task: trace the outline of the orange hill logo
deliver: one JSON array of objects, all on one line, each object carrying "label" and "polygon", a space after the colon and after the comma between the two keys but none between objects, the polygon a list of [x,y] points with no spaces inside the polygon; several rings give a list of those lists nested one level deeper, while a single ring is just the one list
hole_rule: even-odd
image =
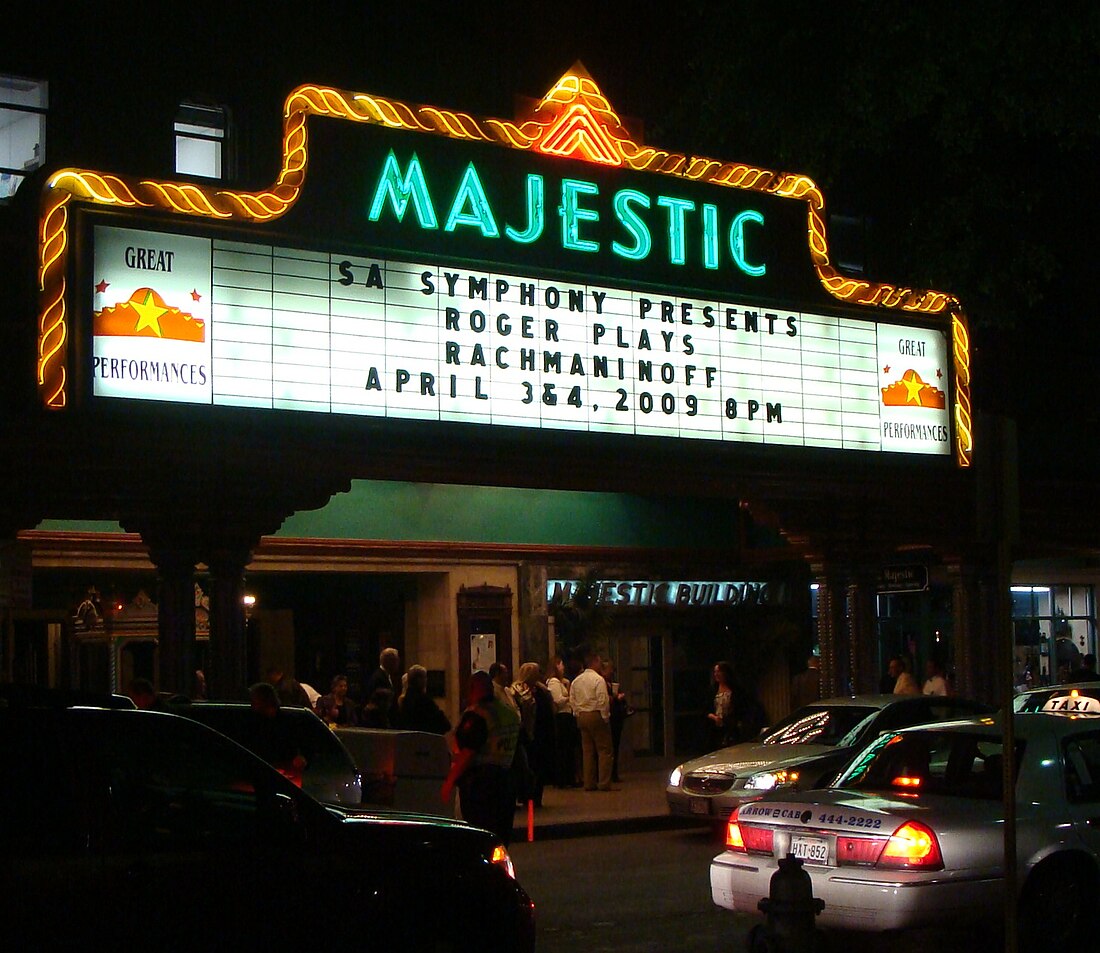
[{"label": "orange hill logo", "polygon": [[914,405],[927,408],[945,409],[945,392],[924,381],[916,371],[910,369],[905,371],[901,378],[888,386],[881,389],[883,404],[887,406],[909,406]]},{"label": "orange hill logo", "polygon": [[128,300],[102,309],[94,313],[94,332],[95,336],[152,337],[171,340],[205,343],[205,322],[175,307],[170,307],[154,289],[145,287],[135,290]]}]

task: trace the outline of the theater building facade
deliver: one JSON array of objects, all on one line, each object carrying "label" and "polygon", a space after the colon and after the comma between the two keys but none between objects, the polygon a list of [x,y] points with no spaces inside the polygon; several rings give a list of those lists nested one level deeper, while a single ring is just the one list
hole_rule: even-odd
[{"label": "theater building facade", "polygon": [[[1002,433],[984,441],[970,414],[971,351],[965,311],[952,295],[843,273],[830,250],[827,198],[810,177],[650,146],[578,64],[515,116],[488,116],[307,82],[288,93],[264,178],[206,161],[233,142],[229,117],[279,110],[280,102],[239,101],[233,111],[182,101],[175,125],[176,165],[119,150],[117,163],[60,129],[37,165],[16,169],[2,215],[11,304],[4,328],[23,383],[9,387],[1,589],[4,678],[115,689],[144,674],[165,690],[187,691],[200,668],[213,695],[231,696],[275,667],[322,687],[339,672],[361,685],[388,644],[430,670],[432,688],[454,715],[468,673],[497,659],[515,667],[588,639],[611,657],[638,713],[634,747],[663,754],[690,748],[713,661],[727,657],[773,718],[786,710],[790,675],[816,645],[825,694],[876,689],[887,654],[942,655],[960,691],[990,698],[1009,661],[990,647],[1010,626]],[[918,599],[917,624],[893,626],[883,616],[886,593]],[[135,142],[155,117],[133,116]],[[560,624],[580,600],[580,624]]]}]

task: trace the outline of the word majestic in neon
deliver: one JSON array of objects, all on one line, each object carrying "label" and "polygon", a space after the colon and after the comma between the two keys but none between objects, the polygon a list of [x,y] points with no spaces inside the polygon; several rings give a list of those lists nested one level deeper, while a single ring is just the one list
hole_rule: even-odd
[{"label": "word majestic in neon", "polygon": [[[669,264],[686,265],[689,255],[689,234],[697,243],[698,260],[706,269],[719,270],[724,256],[740,271],[749,277],[764,277],[767,264],[748,260],[745,244],[746,226],[764,227],[764,214],[752,209],[741,210],[723,228],[717,205],[664,195],[653,197],[633,188],[623,188],[612,194],[609,208],[601,209],[599,184],[574,177],[561,179],[555,217],[561,248],[576,253],[600,253],[602,243],[592,234],[608,210],[622,233],[610,242],[610,251],[628,261],[646,261],[654,252],[654,235],[661,236]],[[509,222],[500,223],[474,163],[470,162],[445,208],[432,198],[419,157],[414,152],[404,169],[391,149],[373,191],[368,213],[369,221],[379,222],[388,209],[402,223],[410,208],[422,230],[442,229],[450,234],[462,229],[476,230],[485,238],[506,240],[523,246],[539,242],[547,234],[546,185],[543,175],[528,173],[524,189],[525,218],[522,229]]]}]

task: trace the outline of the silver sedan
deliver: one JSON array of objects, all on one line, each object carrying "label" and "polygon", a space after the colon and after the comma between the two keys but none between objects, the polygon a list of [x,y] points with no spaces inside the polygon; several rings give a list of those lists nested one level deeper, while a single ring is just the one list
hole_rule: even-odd
[{"label": "silver sedan", "polygon": [[774,790],[802,790],[826,786],[844,769],[855,754],[882,732],[948,719],[989,713],[994,709],[979,702],[955,697],[892,695],[865,695],[826,699],[798,709],[786,719],[764,732],[759,740],[724,748],[680,765],[673,771],[665,790],[671,814],[691,817],[717,825],[724,824],[734,807]]},{"label": "silver sedan", "polygon": [[[826,903],[818,922],[822,927],[874,931],[983,921],[997,922],[1003,903],[1002,739],[998,723],[990,718],[885,733],[861,753],[831,790],[768,796],[738,809],[727,824],[727,850],[713,859],[709,875],[714,903],[739,912],[756,913],[780,858],[791,854],[803,860],[815,895]],[[1016,714],[1018,880],[1022,949],[1068,949],[1086,936],[1100,892],[1100,717]]]}]

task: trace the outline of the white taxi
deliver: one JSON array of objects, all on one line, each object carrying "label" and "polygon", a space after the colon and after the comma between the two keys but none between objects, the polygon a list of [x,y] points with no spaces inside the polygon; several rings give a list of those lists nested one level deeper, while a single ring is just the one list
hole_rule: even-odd
[{"label": "white taxi", "polygon": [[[712,898],[718,906],[755,915],[780,858],[793,854],[803,860],[816,897],[825,901],[818,926],[866,932],[1001,919],[1003,899],[1003,748],[999,723],[993,719],[973,719],[886,733],[865,749],[829,790],[772,795],[737,808],[727,826],[726,851],[713,859],[710,871]],[[1018,713],[1015,717],[1018,886],[1022,950],[1067,948],[1086,937],[1100,893],[1100,718]]]}]

